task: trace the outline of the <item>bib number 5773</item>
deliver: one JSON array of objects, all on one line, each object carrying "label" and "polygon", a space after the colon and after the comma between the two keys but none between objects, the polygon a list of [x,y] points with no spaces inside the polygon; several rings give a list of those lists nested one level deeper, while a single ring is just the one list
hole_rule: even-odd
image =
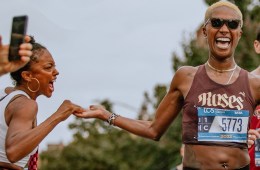
[{"label": "bib number 5773", "polygon": [[242,127],[243,121],[241,118],[222,118],[222,120],[221,124],[223,132],[240,132],[242,131]]}]

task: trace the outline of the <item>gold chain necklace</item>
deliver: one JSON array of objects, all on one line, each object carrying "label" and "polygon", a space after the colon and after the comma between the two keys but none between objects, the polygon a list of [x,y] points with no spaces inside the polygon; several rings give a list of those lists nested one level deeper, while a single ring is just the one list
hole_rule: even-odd
[{"label": "gold chain necklace", "polygon": [[210,65],[208,61],[207,60],[207,65],[213,70],[220,73],[224,72],[228,72],[232,71],[232,73],[227,82],[226,83],[227,86],[230,82],[232,78],[237,67],[237,63],[234,67],[235,68],[225,70],[221,70],[217,69]]},{"label": "gold chain necklace", "polygon": [[207,65],[213,70],[217,72],[221,72],[219,73],[226,72],[230,72],[235,70],[237,66],[237,63],[234,67],[234,68],[223,70],[221,70],[217,69],[210,65],[208,61],[207,60]]}]

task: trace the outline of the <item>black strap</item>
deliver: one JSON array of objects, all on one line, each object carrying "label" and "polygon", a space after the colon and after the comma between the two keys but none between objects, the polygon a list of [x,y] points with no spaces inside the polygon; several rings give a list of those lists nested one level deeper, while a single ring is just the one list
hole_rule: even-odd
[{"label": "black strap", "polygon": [[6,97],[7,97],[8,94],[7,94],[1,98],[0,101],[1,101]]}]

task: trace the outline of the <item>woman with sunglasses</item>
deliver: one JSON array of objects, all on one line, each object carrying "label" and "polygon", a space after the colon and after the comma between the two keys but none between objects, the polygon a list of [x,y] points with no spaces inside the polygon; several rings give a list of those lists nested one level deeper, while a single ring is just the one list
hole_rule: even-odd
[{"label": "woman with sunglasses", "polygon": [[36,100],[41,94],[47,97],[51,97],[54,90],[54,83],[56,80],[59,73],[56,67],[54,59],[48,50],[40,44],[35,42],[33,38],[31,38],[32,52],[31,60],[23,67],[15,72],[11,72],[11,76],[15,83],[15,87],[8,87],[0,91],[0,111],[1,115],[0,122],[0,169],[22,170],[26,165],[30,156],[36,153],[39,144],[59,123],[65,120],[73,113],[80,113],[85,110],[79,106],[74,104],[70,101],[66,100],[61,104],[57,111],[52,114],[49,118],[37,126],[37,114],[38,108]]},{"label": "woman with sunglasses", "polygon": [[242,33],[243,18],[241,12],[236,5],[227,1],[219,1],[208,8],[205,14],[203,33],[208,43],[209,51],[208,61],[204,64],[196,67],[188,66],[184,66],[178,69],[173,77],[169,91],[164,98],[157,109],[155,117],[153,121],[146,121],[129,119],[107,111],[102,106],[90,106],[90,110],[83,114],[75,114],[79,117],[88,118],[98,118],[106,121],[111,125],[117,126],[127,131],[143,137],[155,140],[159,140],[164,133],[180,112],[182,109],[182,139],[185,146],[185,152],[183,160],[183,170],[224,170],[228,169],[237,170],[249,170],[249,164],[250,160],[247,148],[247,135],[249,118],[260,99],[260,79],[253,76],[236,64],[234,57],[234,53]]}]

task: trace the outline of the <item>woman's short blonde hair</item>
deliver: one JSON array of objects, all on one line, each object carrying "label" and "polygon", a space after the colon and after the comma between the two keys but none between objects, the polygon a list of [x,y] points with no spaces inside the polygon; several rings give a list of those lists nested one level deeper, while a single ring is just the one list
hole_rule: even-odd
[{"label": "woman's short blonde hair", "polygon": [[234,10],[237,12],[240,18],[239,18],[241,22],[241,28],[243,24],[243,17],[242,13],[238,7],[234,4],[228,1],[219,1],[215,3],[214,3],[210,6],[208,8],[205,14],[204,22],[208,22],[206,21],[211,17],[212,13],[212,12],[215,8],[225,6]]}]

